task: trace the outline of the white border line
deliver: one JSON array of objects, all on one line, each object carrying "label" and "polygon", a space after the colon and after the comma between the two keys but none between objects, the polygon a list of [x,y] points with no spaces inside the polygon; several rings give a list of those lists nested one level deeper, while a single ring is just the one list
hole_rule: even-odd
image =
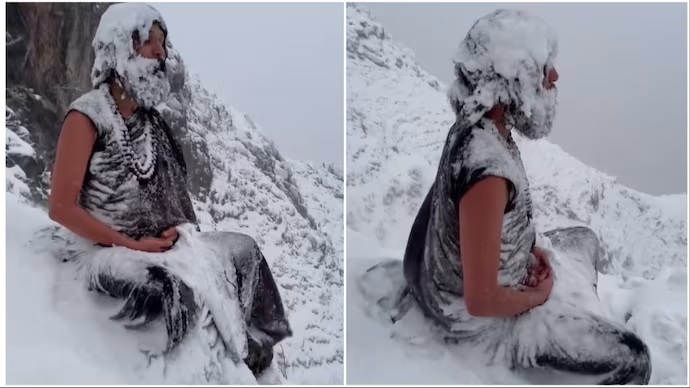
[{"label": "white border line", "polygon": [[343,215],[342,219],[343,235],[343,312],[343,320],[342,324],[343,328],[343,385],[347,385],[347,289],[347,235],[346,231],[347,205],[347,131],[347,74],[346,70],[347,64],[347,52],[346,48],[347,42],[347,14],[347,6],[344,1],[342,5],[343,17],[342,27],[343,29],[343,64],[342,68],[343,74],[343,123],[342,127],[343,135],[343,205]]},{"label": "white border line", "polygon": [[[0,382],[6,385],[6,272],[6,191],[6,169],[1,172],[3,185],[3,189],[0,195],[2,214],[2,219],[0,222],[0,238],[2,250],[0,254],[0,278],[1,276],[0,298]],[[6,91],[6,60],[1,61],[2,74],[5,74],[2,78],[2,90]],[[7,31],[6,9],[8,5],[2,6],[2,17],[4,29]],[[6,157],[6,136],[2,136],[1,144],[3,159]],[[6,93],[2,92],[2,99],[3,106],[6,106]],[[6,129],[6,119],[3,119],[4,125]],[[4,43],[4,50],[6,53],[6,43]]]},{"label": "white border line", "polygon": [[[688,220],[690,217],[690,192],[690,182],[688,182],[688,169],[690,165],[690,157],[689,152],[690,146],[688,133],[690,130],[690,112],[686,111],[686,129],[685,133],[686,139],[686,199],[688,200],[686,203],[686,241],[690,240],[690,232],[688,229]],[[686,1],[686,70],[690,68],[690,7]],[[690,247],[686,247],[686,304],[690,299],[690,288],[688,284],[688,279],[690,279],[690,266],[688,266],[688,259],[690,256]],[[690,349],[687,345],[690,341],[690,322],[687,321],[687,315],[690,315],[690,305],[689,303],[686,318],[686,363],[690,358]],[[690,100],[690,69],[686,74],[686,105]],[[686,386],[690,385],[690,371],[686,371]]]}]

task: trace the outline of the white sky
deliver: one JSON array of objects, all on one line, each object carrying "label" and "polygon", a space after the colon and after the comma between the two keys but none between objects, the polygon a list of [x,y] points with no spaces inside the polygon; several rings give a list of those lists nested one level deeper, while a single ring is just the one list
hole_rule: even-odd
[{"label": "white sky", "polygon": [[190,73],[198,75],[207,89],[216,94],[225,102],[249,115],[275,143],[283,156],[294,159],[343,164],[343,60],[344,56],[343,3],[295,3],[291,4],[239,3],[150,3],[162,13],[169,30],[169,37],[173,45],[180,53]]},{"label": "white sky", "polygon": [[437,3],[417,4],[371,3],[365,5],[393,37],[413,50],[422,66],[448,84],[453,78],[451,56],[475,20],[499,8],[521,8],[544,18],[558,34],[560,46],[556,64],[561,76],[559,83],[559,105],[555,126],[549,139],[584,162],[618,178],[620,182],[646,193],[661,194],[686,192],[687,182],[687,31],[686,4],[672,4],[510,3]]}]

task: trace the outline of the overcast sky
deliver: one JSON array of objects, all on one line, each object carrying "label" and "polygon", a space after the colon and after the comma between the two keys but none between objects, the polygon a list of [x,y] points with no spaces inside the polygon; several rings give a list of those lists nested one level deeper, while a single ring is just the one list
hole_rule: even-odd
[{"label": "overcast sky", "polygon": [[559,81],[559,106],[551,140],[584,162],[617,177],[624,184],[647,193],[662,194],[686,192],[687,178],[686,150],[687,138],[687,24],[685,4],[610,4],[574,3],[570,4],[476,3],[390,4],[365,4],[394,38],[412,48],[422,66],[448,84],[453,79],[451,55],[476,19],[498,8],[521,8],[544,18],[558,34],[560,46],[556,65],[561,77]]},{"label": "overcast sky", "polygon": [[276,144],[283,156],[300,160],[332,162],[343,164],[343,4],[332,3],[320,4],[166,3],[151,3],[160,11],[168,26],[171,42],[180,53],[190,72],[198,75],[208,90],[217,94],[224,102],[248,114]]}]

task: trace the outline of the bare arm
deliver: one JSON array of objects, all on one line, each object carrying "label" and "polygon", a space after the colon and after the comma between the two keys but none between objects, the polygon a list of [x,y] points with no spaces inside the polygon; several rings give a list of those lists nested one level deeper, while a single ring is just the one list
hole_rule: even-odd
[{"label": "bare arm", "polygon": [[79,205],[78,200],[89,160],[96,138],[96,130],[88,117],[78,112],[73,111],[66,116],[58,142],[55,164],[53,169],[49,202],[49,214],[50,218],[85,239],[108,246],[117,245],[139,250],[156,251],[163,251],[171,245],[164,239],[150,239],[139,241],[133,240],[109,227],[91,215]]},{"label": "bare arm", "polygon": [[508,182],[501,177],[487,177],[472,186],[459,202],[460,245],[464,279],[464,295],[469,314],[476,316],[508,317],[517,315],[543,303],[550,292],[550,287],[546,290],[547,284],[525,291],[520,291],[498,285],[498,272],[503,215],[508,199]]}]

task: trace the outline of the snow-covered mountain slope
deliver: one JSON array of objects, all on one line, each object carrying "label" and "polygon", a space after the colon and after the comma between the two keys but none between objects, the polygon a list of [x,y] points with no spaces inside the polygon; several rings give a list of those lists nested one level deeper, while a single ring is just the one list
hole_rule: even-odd
[{"label": "snow-covered mountain slope", "polygon": [[[181,59],[170,51],[178,63],[172,67],[178,83],[169,99],[159,108],[180,138],[189,168],[194,203],[203,230],[237,231],[253,236],[264,252],[283,297],[294,335],[277,346],[276,364],[285,374],[287,383],[332,384],[343,382],[343,296],[342,179],[338,180],[339,168],[285,160],[249,117],[222,103],[194,79],[188,80]],[[82,291],[83,295],[63,300],[54,291],[65,287],[66,279],[56,277],[61,268],[46,254],[36,253],[29,241],[41,227],[52,224],[40,207],[44,199],[38,182],[45,182],[48,175],[45,168],[27,171],[30,162],[45,152],[34,141],[32,135],[49,129],[36,125],[25,105],[8,103],[6,110],[8,221],[8,280],[8,382],[13,383],[175,383],[242,383],[240,376],[210,376],[204,374],[202,359],[207,356],[202,349],[196,349],[180,371],[178,362],[167,364],[148,363],[147,358],[136,349],[137,344],[121,326],[107,322],[107,314],[97,308],[103,301],[96,303]],[[54,373],[35,373],[37,363]],[[41,278],[40,288],[25,289]],[[111,329],[113,338],[100,338]],[[89,303],[90,308],[75,305]]]},{"label": "snow-covered mountain slope", "polygon": [[[367,267],[384,257],[401,259],[413,219],[434,178],[443,143],[454,118],[445,95],[445,86],[419,66],[410,50],[392,39],[362,6],[347,4],[347,130],[348,328],[348,361],[348,383],[372,383],[373,374],[359,374],[357,365],[372,365],[380,354],[403,353],[408,355],[375,369],[376,382],[403,383],[443,382],[448,383],[489,383],[500,374],[470,366],[445,346],[437,344],[428,348],[403,344],[394,349],[398,335],[389,323],[376,322],[359,301],[354,281]],[[625,187],[611,177],[584,164],[547,140],[531,141],[517,138],[530,181],[538,232],[562,226],[587,225],[600,235],[607,254],[601,269],[611,305],[612,315],[623,318],[634,309],[647,311],[628,321],[650,345],[654,362],[653,383],[685,383],[687,370],[686,339],[687,306],[685,297],[687,286],[687,194],[655,197]],[[424,364],[437,364],[423,377],[406,380],[414,372],[398,374],[398,370],[425,370]],[[638,307],[658,295],[669,292],[668,304]],[[507,382],[520,383],[508,375]]]},{"label": "snow-covered mountain slope", "polygon": [[343,172],[341,167],[331,164],[296,161],[290,161],[298,186],[301,190],[306,206],[317,221],[317,227],[329,236],[339,250],[338,254],[342,256],[344,236],[343,231]]}]

